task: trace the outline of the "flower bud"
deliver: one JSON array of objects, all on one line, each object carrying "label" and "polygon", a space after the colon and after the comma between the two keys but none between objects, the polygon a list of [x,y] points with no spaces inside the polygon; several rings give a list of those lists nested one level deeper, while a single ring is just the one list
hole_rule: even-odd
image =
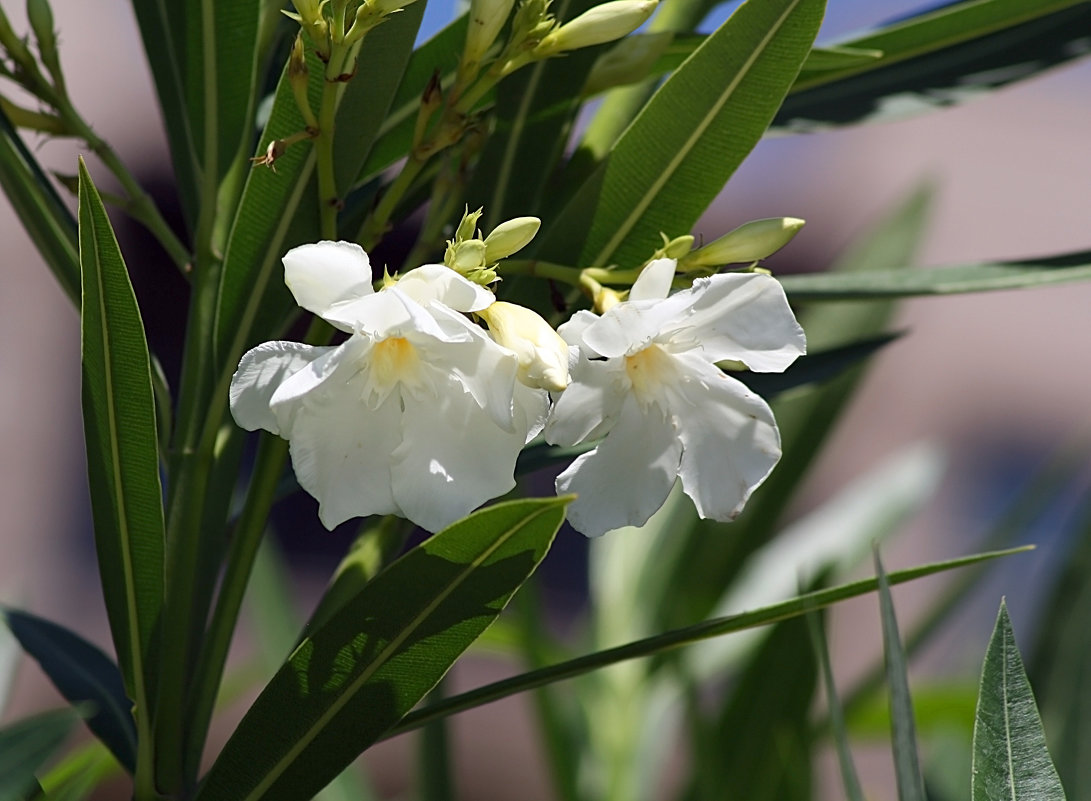
[{"label": "flower bud", "polygon": [[635,30],[649,18],[657,6],[657,0],[612,0],[592,8],[554,30],[544,38],[535,49],[534,54],[538,57],[545,57],[556,53],[588,47],[620,39]]},{"label": "flower bud", "polygon": [[533,239],[542,224],[539,218],[529,216],[516,218],[502,223],[492,230],[484,241],[486,249],[485,257],[486,263],[494,263],[517,252],[527,245]]},{"label": "flower bud", "polygon": [[680,268],[684,270],[692,268],[754,262],[767,257],[787,244],[806,223],[803,219],[785,217],[765,219],[749,222],[681,258]]},{"label": "flower bud", "polygon": [[470,0],[469,21],[463,55],[463,62],[469,64],[480,62],[494,42],[510,15],[514,4],[514,0]]},{"label": "flower bud", "polygon": [[477,314],[485,320],[495,341],[516,354],[519,364],[517,375],[520,381],[527,386],[557,392],[564,390],[568,384],[568,345],[543,318],[531,310],[519,305],[500,301],[496,301]]},{"label": "flower bud", "polygon": [[485,245],[481,240],[472,239],[449,243],[445,256],[445,265],[462,274],[484,267],[487,263],[485,259]]},{"label": "flower bud", "polygon": [[466,211],[455,232],[455,241],[460,242],[466,240],[472,239],[475,235],[477,228],[477,223],[483,213],[483,209],[481,208],[471,213]]},{"label": "flower bud", "polygon": [[662,258],[679,259],[686,255],[691,251],[695,238],[693,235],[684,235],[668,241],[664,238],[665,242],[662,251]]}]

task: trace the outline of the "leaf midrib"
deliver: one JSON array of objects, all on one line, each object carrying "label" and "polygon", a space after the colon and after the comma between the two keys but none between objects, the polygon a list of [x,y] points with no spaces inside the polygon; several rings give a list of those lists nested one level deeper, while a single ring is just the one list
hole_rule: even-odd
[{"label": "leaf midrib", "polygon": [[339,695],[295,743],[292,747],[265,775],[262,781],[245,797],[244,801],[257,801],[310,745],[318,735],[370,678],[394,655],[409,636],[426,620],[428,616],[460,586],[466,578],[503,545],[538,517],[549,511],[552,507],[544,506],[533,513],[523,518],[495,541],[477,557],[440,593],[385,647],[357,678],[350,682],[347,690]]},{"label": "leaf midrib", "polygon": [[685,142],[668,164],[666,169],[659,175],[617,228],[613,235],[589,264],[602,266],[626,236],[682,162],[690,153],[694,145],[704,134],[738,86],[747,75],[755,62],[764,53],[770,42],[802,0],[794,0],[785,9],[775,24],[771,26],[765,35],[744,62],[742,66]]}]

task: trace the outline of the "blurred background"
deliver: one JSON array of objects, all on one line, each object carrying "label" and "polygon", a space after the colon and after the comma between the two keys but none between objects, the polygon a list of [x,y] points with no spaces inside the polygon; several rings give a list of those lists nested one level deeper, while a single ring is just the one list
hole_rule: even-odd
[{"label": "blurred background", "polygon": [[[695,231],[710,239],[747,220],[773,216],[802,216],[808,224],[795,241],[766,264],[775,272],[821,269],[886,210],[926,180],[935,187],[935,202],[920,262],[926,266],[1039,256],[1091,248],[1091,62],[1082,61],[960,106],[900,121],[841,131],[768,139],[757,148]],[[888,569],[970,552],[992,519],[1053,451],[1091,434],[1091,282],[1036,290],[913,300],[901,304],[895,327],[907,334],[877,355],[856,400],[813,471],[805,502],[813,506],[910,444],[926,439],[942,448],[947,472],[931,504],[883,552]],[[96,573],[81,449],[78,314],[62,294],[6,203],[0,197],[0,233],[4,250],[0,290],[0,599],[68,626],[109,651],[110,643]],[[132,12],[126,2],[53,0],[63,62],[77,107],[158,197],[169,197],[171,176],[163,132]],[[1000,595],[1006,595],[1017,633],[1029,645],[1035,634],[1035,609],[1064,549],[1066,516],[1088,487],[1087,477],[1027,536],[1040,547],[997,568],[958,628],[914,663],[914,670],[977,673]],[[525,700],[517,698],[460,717],[453,723],[465,798],[548,798],[548,782],[538,762]],[[184,319],[183,286],[141,269],[142,233],[116,214],[151,339],[178,336]],[[873,661],[880,648],[876,602],[868,598],[838,608],[831,640],[839,674],[851,677]],[[921,4],[899,0],[832,0],[821,40],[828,43],[918,8]],[[567,530],[548,574],[559,610],[579,609],[586,575],[577,567],[582,538]],[[321,546],[292,556],[303,586],[321,586],[351,533],[315,530]],[[24,660],[5,722],[60,703],[48,682]],[[396,740],[374,750],[381,790],[396,793],[409,771],[408,747]],[[79,145],[30,136],[27,141],[50,168],[72,175]],[[477,658],[455,669],[455,687],[474,685],[502,675],[506,668]],[[907,620],[938,586],[931,579],[897,589],[899,612]],[[873,797],[893,797],[884,760],[862,766]],[[451,3],[432,1],[424,25],[432,31],[455,13]],[[17,31],[26,30],[21,9],[4,3]],[[108,187],[105,171],[91,170]]]}]

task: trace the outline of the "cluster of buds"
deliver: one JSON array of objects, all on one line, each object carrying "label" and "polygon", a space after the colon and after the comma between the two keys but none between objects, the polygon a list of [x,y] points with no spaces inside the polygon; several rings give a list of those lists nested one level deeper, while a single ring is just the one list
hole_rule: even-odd
[{"label": "cluster of buds", "polygon": [[350,46],[362,40],[366,33],[386,20],[390,15],[403,9],[416,0],[291,0],[295,12],[283,11],[285,15],[297,22],[313,44],[320,58],[328,64],[336,49]]},{"label": "cluster of buds", "polygon": [[497,280],[496,266],[499,261],[512,255],[530,243],[540,227],[540,220],[535,217],[519,217],[499,224],[484,238],[477,229],[477,224],[483,213],[482,209],[472,212],[466,212],[455,231],[453,239],[448,240],[443,263],[469,280],[485,287]]}]

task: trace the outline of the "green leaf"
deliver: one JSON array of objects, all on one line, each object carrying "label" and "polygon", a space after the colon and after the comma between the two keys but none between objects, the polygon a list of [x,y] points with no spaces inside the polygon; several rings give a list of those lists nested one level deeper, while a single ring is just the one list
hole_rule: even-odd
[{"label": "green leaf", "polygon": [[820,667],[830,726],[838,757],[838,762],[845,794],[847,801],[865,801],[852,756],[844,714],[835,683],[828,645],[825,617],[816,613],[807,616],[808,628],[816,660]]},{"label": "green leaf", "polygon": [[422,93],[434,72],[438,71],[442,87],[448,88],[455,79],[458,62],[464,45],[469,15],[463,14],[435,34],[414,51],[409,59],[386,116],[379,129],[376,140],[360,170],[355,184],[360,185],[405,156],[410,145]]},{"label": "green leaf", "polygon": [[997,88],[1032,77],[1088,52],[1082,42],[1091,23],[1091,8],[1080,0],[971,0],[938,9],[843,43],[848,48],[881,51],[883,56],[835,70],[801,74],[770,128],[780,132],[808,132],[837,126],[902,118],[910,114],[958,104],[984,95]]},{"label": "green leaf", "polygon": [[79,166],[79,218],[80,260],[83,276],[83,299],[81,315],[84,425],[92,508],[99,567],[111,630],[127,692],[136,705],[138,731],[146,735],[152,687],[155,630],[163,599],[164,525],[150,361],[141,317],[123,260],[103,204],[81,159]]},{"label": "green leaf", "polygon": [[189,111],[186,103],[183,65],[186,3],[175,0],[131,0],[139,27],[145,53],[150,65],[170,147],[173,167],[183,208],[191,227],[197,219],[197,207],[199,163]]},{"label": "green leaf", "polygon": [[[306,141],[292,145],[276,162],[276,172],[265,168],[251,168],[227,243],[219,287],[215,329],[215,349],[222,368],[233,368],[246,348],[271,335],[295,305],[280,278],[280,259],[290,247],[319,239],[318,196],[313,174],[315,159],[312,145]],[[361,73],[346,84],[335,122],[336,175],[339,191],[344,195],[367,157],[389,108],[409,56],[425,3],[414,3],[365,39],[358,58]],[[305,128],[285,71],[278,82],[270,115],[255,154],[263,154],[271,141],[294,135]],[[310,78],[308,91],[312,108],[320,108],[324,66],[308,47],[306,57]],[[370,64],[383,64],[382,70],[368,70]]]},{"label": "green leaf", "polygon": [[793,389],[833,379],[849,369],[858,365],[901,337],[901,332],[876,336],[861,341],[808,354],[800,358],[782,373],[766,373],[738,372],[731,375],[746,384],[751,390],[768,399]]},{"label": "green leaf", "polygon": [[80,274],[76,223],[71,213],[42,171],[36,158],[29,152],[6,116],[0,110],[0,185],[25,229],[65,293],[75,303],[79,303],[80,289]]},{"label": "green leaf", "polygon": [[230,3],[211,0],[174,0],[184,6],[184,43],[180,58],[187,111],[202,181],[219,182],[243,148],[248,149],[251,142],[256,81],[258,32],[263,0],[234,0]]},{"label": "green leaf", "polygon": [[97,647],[63,627],[25,612],[0,606],[0,614],[25,651],[35,659],[63,697],[75,706],[89,701],[88,707],[91,711],[85,722],[90,729],[107,745],[122,765],[131,772],[135,769],[136,753],[136,731],[122,677],[116,664]]},{"label": "green leaf", "polygon": [[823,16],[823,0],[753,0],[744,4],[663,84],[551,226],[539,257],[572,264],[575,243],[583,243],[575,262],[582,265],[639,264],[660,244],[659,233],[686,234],[763,134],[808,53]]},{"label": "green leaf", "polygon": [[883,648],[890,699],[891,715],[892,746],[899,801],[925,801],[926,797],[917,749],[913,706],[908,683],[907,665],[899,634],[888,581],[876,547],[874,558],[879,584],[879,599],[883,638]]},{"label": "green leaf", "polygon": [[478,512],[440,532],[391,565],[303,640],[247,713],[209,773],[197,797],[201,801],[255,801],[259,799],[296,799],[310,797],[398,721],[418,702],[497,615],[545,555],[561,523],[568,498],[501,503]]},{"label": "green leaf", "polygon": [[1064,801],[1065,794],[1049,754],[1035,700],[1020,657],[1005,605],[1002,601],[983,665],[973,742],[972,799],[979,801]]},{"label": "green leaf", "polygon": [[24,719],[0,729],[0,801],[22,801],[31,796],[39,787],[34,775],[64,742],[78,718],[78,714],[74,710],[68,708],[48,712]]},{"label": "green leaf", "polygon": [[828,273],[786,276],[779,279],[793,301],[859,300],[964,293],[1043,286],[1091,279],[1091,250],[1036,259],[974,263],[933,268],[915,268],[907,267],[852,274],[836,274]]},{"label": "green leaf", "polygon": [[100,741],[94,740],[69,753],[40,778],[40,783],[48,801],[82,801],[90,797],[101,784],[115,776],[121,776],[123,772],[115,758]]},{"label": "green leaf", "polygon": [[[486,685],[411,713],[384,735],[384,739],[421,727],[431,720],[471,709],[516,694],[582,675],[601,668],[634,659],[651,656],[697,642],[768,624],[817,610],[841,601],[875,591],[879,585],[877,579],[866,579],[828,589],[817,591],[752,611],[709,620],[556,664]],[[928,564],[890,574],[887,581],[892,585],[999,557],[1032,550],[1028,547],[989,552],[947,561]]]}]

